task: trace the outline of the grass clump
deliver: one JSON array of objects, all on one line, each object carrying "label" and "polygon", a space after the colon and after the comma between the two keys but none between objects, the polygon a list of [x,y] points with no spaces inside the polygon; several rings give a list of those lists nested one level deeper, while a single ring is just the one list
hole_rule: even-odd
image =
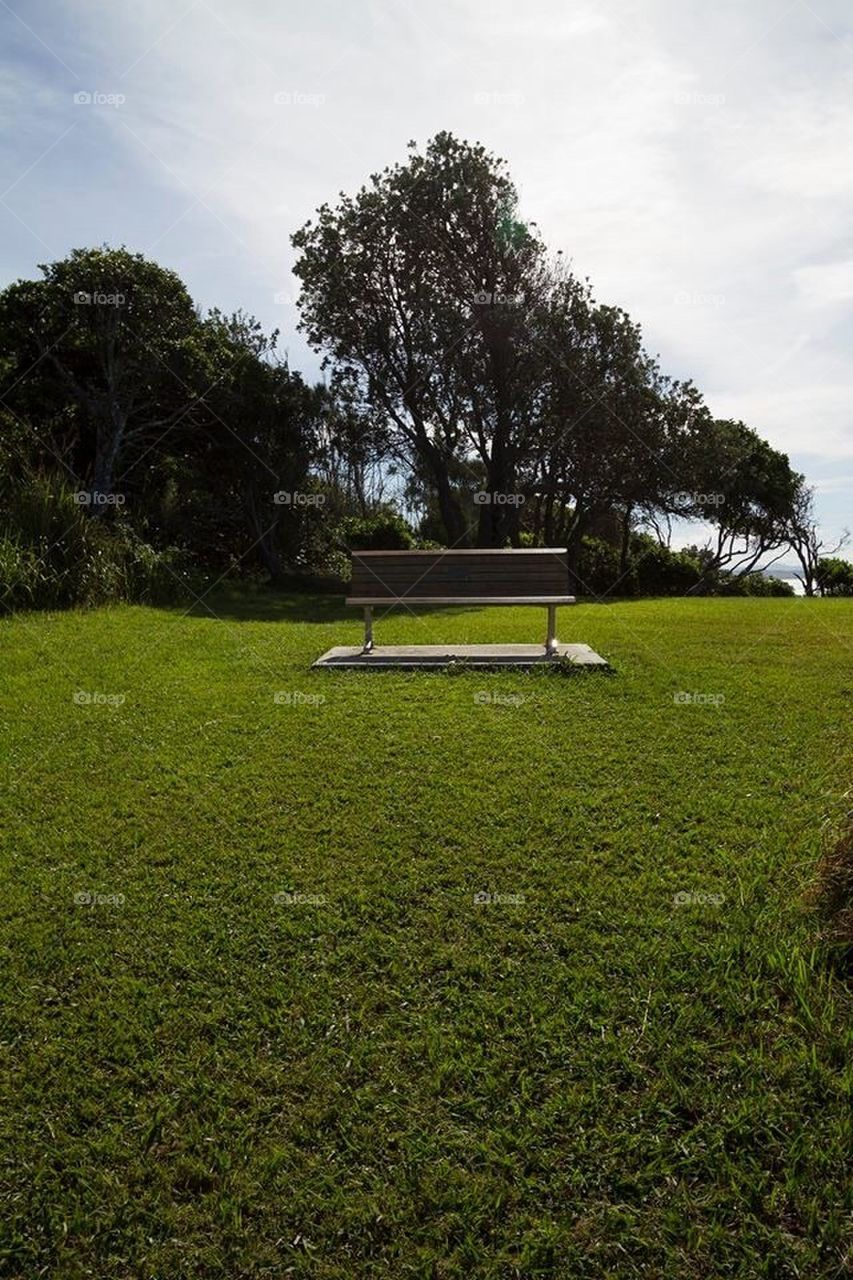
[{"label": "grass clump", "polygon": [[849,811],[830,837],[819,866],[818,879],[813,894],[816,907],[822,919],[821,938],[829,947],[835,962],[849,974],[853,965],[853,811]]}]

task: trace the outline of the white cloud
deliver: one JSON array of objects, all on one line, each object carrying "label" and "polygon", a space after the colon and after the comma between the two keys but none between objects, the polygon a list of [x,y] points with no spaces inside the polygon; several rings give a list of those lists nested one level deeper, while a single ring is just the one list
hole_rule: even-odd
[{"label": "white cloud", "polygon": [[816,480],[813,486],[820,492],[831,492],[842,491],[853,488],[853,474],[842,474]]},{"label": "white cloud", "polygon": [[837,460],[853,458],[853,406],[850,383],[830,385],[786,385],[784,389],[770,388],[710,397],[711,409],[721,417],[740,417],[779,448],[788,452],[821,456],[827,455]]},{"label": "white cloud", "polygon": [[794,273],[795,282],[806,301],[815,306],[823,306],[853,299],[853,258],[849,260],[799,268]]}]

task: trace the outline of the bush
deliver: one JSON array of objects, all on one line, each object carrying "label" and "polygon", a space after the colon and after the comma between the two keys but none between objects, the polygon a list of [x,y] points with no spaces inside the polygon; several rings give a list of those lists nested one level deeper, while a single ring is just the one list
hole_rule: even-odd
[{"label": "bush", "polygon": [[681,595],[697,585],[701,576],[701,566],[698,560],[687,551],[673,551],[648,534],[634,534],[631,539],[631,554],[636,564],[635,577],[637,593],[644,596]]},{"label": "bush", "polygon": [[828,557],[818,561],[818,583],[821,594],[829,596],[853,596],[853,564],[837,557]]},{"label": "bush", "polygon": [[170,601],[184,596],[191,575],[183,553],[174,547],[156,551],[120,520],[111,524],[91,516],[61,480],[36,475],[11,492],[7,499],[7,526],[0,536],[0,594],[7,609],[50,608],[97,604],[120,600],[149,603]]},{"label": "bush", "polygon": [[10,535],[2,535],[0,539],[0,597],[7,610],[29,605],[37,598],[42,580],[42,568],[38,555],[30,549],[19,544]]},{"label": "bush", "polygon": [[391,509],[383,508],[375,513],[365,517],[348,517],[343,520],[339,528],[339,536],[347,547],[354,550],[407,550],[415,547],[415,536],[413,531],[404,519]]},{"label": "bush", "polygon": [[793,586],[784,580],[757,572],[736,576],[722,575],[708,593],[726,596],[789,597],[796,595]]},{"label": "bush", "polygon": [[303,521],[300,554],[290,563],[291,572],[286,575],[286,585],[317,590],[341,591],[350,578],[350,550],[408,550],[418,545],[413,531],[404,519],[391,508],[384,506],[367,515],[346,515],[323,508],[309,509]]},{"label": "bush", "polygon": [[701,567],[697,559],[686,552],[676,552],[662,545],[650,535],[636,533],[631,536],[627,569],[622,571],[620,552],[616,545],[603,539],[587,536],[582,539],[579,567],[579,574],[584,589],[601,596],[611,592],[616,596],[661,596],[683,594],[698,583],[701,575]]},{"label": "bush", "polygon": [[383,506],[366,515],[346,515],[340,495],[328,490],[326,495],[332,499],[321,506],[307,508],[302,514],[298,553],[289,560],[284,578],[286,585],[322,590],[341,591],[350,578],[350,550],[408,550],[418,545],[413,531],[406,521],[390,507]]},{"label": "bush", "polygon": [[176,546],[157,550],[142,539],[128,526],[119,526],[112,533],[112,551],[118,572],[114,597],[137,603],[166,603],[186,598],[194,576],[190,556]]},{"label": "bush", "polygon": [[60,607],[77,602],[87,597],[91,589],[91,570],[97,539],[91,521],[63,481],[34,476],[7,496],[7,528],[3,531],[4,549],[1,587],[7,607]]},{"label": "bush", "polygon": [[682,595],[691,592],[698,595],[753,596],[779,597],[795,595],[790,583],[757,572],[739,576],[709,572],[704,569],[700,555],[694,549],[675,551],[661,544],[649,534],[633,533],[630,538],[627,568],[623,572],[619,548],[612,542],[589,536],[582,538],[579,574],[584,589],[598,596],[610,594],[621,597],[635,596],[652,597]]},{"label": "bush", "polygon": [[[582,591],[601,596],[608,592],[619,579],[619,552],[615,545],[598,538],[588,536],[583,538],[578,563],[578,574]],[[629,574],[618,583],[618,594],[623,595],[634,595],[635,585],[631,570]]]}]

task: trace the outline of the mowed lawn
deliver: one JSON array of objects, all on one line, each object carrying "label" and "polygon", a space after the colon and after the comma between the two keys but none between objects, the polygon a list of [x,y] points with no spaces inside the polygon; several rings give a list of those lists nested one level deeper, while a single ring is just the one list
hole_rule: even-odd
[{"label": "mowed lawn", "polygon": [[[586,641],[612,661],[614,674],[309,672],[309,663],[331,644],[358,642],[359,621],[335,600],[219,594],[194,611],[128,607],[12,618],[3,623],[3,893],[2,1275],[147,1280],[209,1277],[414,1278],[795,1277],[812,1280],[844,1273],[849,1000],[815,948],[816,924],[805,901],[827,820],[839,815],[850,782],[853,600],[648,600],[560,610],[560,639]],[[544,610],[456,610],[378,620],[377,643],[528,641],[544,634]]]}]

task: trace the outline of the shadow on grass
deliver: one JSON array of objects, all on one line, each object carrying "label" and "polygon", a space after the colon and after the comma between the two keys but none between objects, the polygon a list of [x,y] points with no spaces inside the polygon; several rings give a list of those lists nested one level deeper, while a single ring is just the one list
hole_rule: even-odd
[{"label": "shadow on grass", "polygon": [[[362,618],[362,609],[345,606],[343,594],[312,594],[268,587],[242,586],[220,586],[187,609],[186,605],[163,606],[178,610],[192,617],[218,617],[232,621],[307,622],[311,623],[360,622]],[[435,612],[436,608],[388,604],[388,609],[396,613],[420,616]],[[452,615],[476,611],[476,607],[454,606],[441,606],[442,611]],[[380,620],[385,610],[385,606],[376,606],[375,617]]]},{"label": "shadow on grass", "polygon": [[355,611],[345,606],[343,595],[313,594],[271,588],[240,585],[230,586],[222,585],[205,594],[186,611],[190,617],[209,617],[213,615],[230,621],[311,622],[319,623],[348,620],[352,621]]}]

